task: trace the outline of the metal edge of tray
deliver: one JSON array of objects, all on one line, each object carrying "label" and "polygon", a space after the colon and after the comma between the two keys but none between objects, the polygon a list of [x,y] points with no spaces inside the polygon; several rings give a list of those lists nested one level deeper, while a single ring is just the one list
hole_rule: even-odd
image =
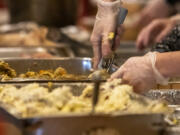
[{"label": "metal edge of tray", "polygon": [[[33,134],[37,132],[37,129],[43,129],[44,132],[47,132],[47,135],[54,134],[68,135],[74,133],[74,135],[80,135],[81,132],[96,128],[111,128],[119,130],[123,133],[125,133],[122,135],[132,135],[133,132],[135,134],[133,135],[143,134],[147,132],[148,131],[149,133],[145,135],[159,135],[161,134],[157,134],[163,129],[164,131],[164,119],[165,115],[163,114],[120,114],[118,113],[109,115],[103,114],[95,114],[93,115],[89,113],[82,113],[74,114],[70,113],[68,114],[62,114],[51,116],[37,117],[39,116],[32,118],[22,118],[14,116],[9,113],[4,109],[0,107],[0,115],[2,115],[5,121],[15,126],[23,134],[29,133],[29,132]],[[57,84],[53,84],[53,86],[58,87],[66,85],[71,85],[74,89],[76,84],[69,84],[67,83],[63,84],[55,83]],[[76,95],[78,95],[83,91],[79,91],[79,88],[77,87],[78,93],[77,91],[72,94]],[[25,85],[26,84],[13,84],[17,87],[21,87]],[[135,126],[136,127],[135,131],[130,131],[127,129],[132,128],[134,129]],[[68,129],[66,128],[71,128],[71,131],[65,131],[62,129]],[[77,85],[82,87],[82,84],[86,85],[86,83],[81,83]],[[40,85],[48,87],[47,83],[43,84]],[[49,126],[53,124],[53,127]],[[84,125],[83,123],[88,123]]]},{"label": "metal edge of tray", "polygon": [[0,47],[0,58],[21,58],[20,54],[21,56],[24,52],[26,54],[41,53],[48,53],[47,49],[40,47],[35,47],[37,48],[33,47],[31,48],[17,47]]},{"label": "metal edge of tray", "polygon": [[[81,114],[67,115],[63,115],[48,117],[31,118],[27,119],[20,119],[15,117],[11,115],[1,108],[0,111],[0,115],[2,115],[5,121],[13,125],[24,135],[28,134],[35,135],[40,130],[41,130],[45,133],[43,135],[59,134],[64,135],[68,135],[72,134],[77,135],[81,135],[83,132],[95,129],[102,128],[110,128],[115,129],[122,133],[123,133],[123,135],[135,135],[144,134],[147,132],[149,132],[145,135],[160,135],[162,134],[158,134],[164,130],[165,130],[165,126],[164,115],[162,114],[140,114],[132,115],[134,114],[115,115],[117,116],[106,115],[96,114],[98,115]],[[132,128],[134,130],[128,130]],[[69,129],[71,130],[66,130]]]},{"label": "metal edge of tray", "polygon": [[58,56],[64,57],[59,54],[60,52],[61,54],[63,50],[63,53],[67,56],[63,56],[66,57],[75,57],[75,55],[71,48],[70,47],[70,46],[64,43],[59,43],[55,46],[42,46],[44,45],[38,46],[0,46],[0,50],[2,48],[12,49],[10,48],[18,48],[27,49],[28,51],[29,47],[31,49],[35,48],[33,49],[40,48],[48,50],[46,51],[48,52],[55,55],[56,56]]},{"label": "metal edge of tray", "polygon": [[171,89],[167,90],[166,88],[166,90],[160,89],[161,90],[157,89],[158,90],[152,89],[154,90],[151,90],[144,94],[146,96],[150,98],[151,99],[157,100],[156,99],[168,101],[167,102],[172,105],[176,105],[180,104],[180,90],[176,89]]},{"label": "metal edge of tray", "polygon": [[78,74],[76,75],[82,74],[80,75],[84,74],[85,75],[91,73],[92,67],[92,62],[91,58],[74,58],[64,57],[66,58],[62,58],[46,59],[33,59],[15,58],[6,58],[0,59],[1,60],[7,62],[12,68],[16,70],[17,74],[25,73],[26,72],[30,70],[35,71],[46,70],[53,69],[53,70],[60,66],[66,69],[69,73],[74,74]]}]

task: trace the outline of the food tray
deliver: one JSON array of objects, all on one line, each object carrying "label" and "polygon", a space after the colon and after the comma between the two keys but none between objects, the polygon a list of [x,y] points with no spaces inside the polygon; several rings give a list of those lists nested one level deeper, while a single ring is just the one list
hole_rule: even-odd
[{"label": "food tray", "polygon": [[18,74],[24,73],[28,71],[33,71],[37,72],[41,70],[47,70],[51,69],[54,70],[59,67],[61,67],[65,68],[68,72],[68,73],[72,74],[83,75],[87,75],[91,73],[92,67],[92,63],[90,58],[64,58],[46,59],[30,59],[16,58],[18,59],[10,58],[3,58],[5,59],[0,59],[8,63],[17,73]]},{"label": "food tray", "polygon": [[176,105],[180,105],[180,90],[170,89],[168,90],[150,90],[149,92],[145,93],[145,97],[146,96],[152,99],[156,99],[154,100],[158,99],[167,101],[169,104]]},{"label": "food tray", "polygon": [[45,47],[5,47],[7,48],[3,47],[0,47],[0,58],[23,58],[23,56],[31,56],[35,54],[39,54],[44,53],[49,54],[55,57],[74,57],[74,55],[71,49],[67,47],[59,46],[58,48],[53,47],[49,48]]},{"label": "food tray", "polygon": [[180,89],[180,82],[178,81],[172,81],[167,84],[169,85],[156,85],[158,86],[155,88],[159,89],[163,89],[161,90],[165,89],[163,90],[174,89]]},{"label": "food tray", "polygon": [[[7,124],[14,128],[19,133],[23,135],[39,135],[40,132],[41,134],[42,135],[50,135],[54,134],[59,135],[86,135],[85,132],[91,132],[98,129],[103,129],[108,128],[113,129],[119,132],[120,135],[146,135],[162,135],[161,133],[164,129],[165,131],[164,119],[164,115],[162,114],[127,114],[105,115],[95,114],[97,115],[87,114],[64,114],[56,116],[30,118],[28,119],[23,119],[12,115],[8,113],[5,109],[1,108],[0,110],[0,114],[6,123]],[[86,87],[86,83],[74,84],[75,83],[68,84],[66,83],[62,84],[58,84],[58,83],[53,85],[53,87],[59,87],[67,85],[72,87],[75,88],[72,93],[75,95],[80,95],[78,94],[82,91],[82,87]],[[13,84],[18,87],[24,86],[24,84]],[[47,86],[48,88],[47,84],[42,84],[40,85]],[[8,128],[9,131],[12,128]]]}]

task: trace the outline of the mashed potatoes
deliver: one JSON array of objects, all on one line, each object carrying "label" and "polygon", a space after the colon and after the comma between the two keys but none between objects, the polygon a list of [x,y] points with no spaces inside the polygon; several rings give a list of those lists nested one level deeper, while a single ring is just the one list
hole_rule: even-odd
[{"label": "mashed potatoes", "polygon": [[[1,86],[0,89],[0,101],[1,105],[7,109],[11,113],[18,116],[25,117],[42,116],[51,115],[55,115],[63,113],[86,113],[91,112],[92,106],[91,102],[92,98],[93,85],[90,84],[85,88],[80,96],[74,96],[72,93],[73,87],[68,86],[64,86],[57,88],[53,90],[49,90],[48,88],[42,87],[38,84],[31,84],[21,88],[17,88],[11,85]],[[158,101],[153,101],[142,96],[138,95],[134,93],[132,87],[128,85],[122,85],[120,80],[113,80],[115,81],[104,83],[102,84],[100,90],[100,95],[98,104],[96,107],[96,112],[101,113],[120,113],[118,112],[125,113],[156,113],[167,112],[168,108],[166,104]]]}]

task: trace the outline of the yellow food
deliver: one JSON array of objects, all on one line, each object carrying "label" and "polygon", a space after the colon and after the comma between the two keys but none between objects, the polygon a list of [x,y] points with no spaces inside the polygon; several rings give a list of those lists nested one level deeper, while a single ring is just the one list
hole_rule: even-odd
[{"label": "yellow food", "polygon": [[58,69],[52,70],[41,70],[38,72],[30,71],[26,73],[20,75],[19,77],[22,78],[39,79],[52,80],[82,80],[87,78],[87,76],[83,75],[76,75],[67,73],[67,72],[64,68],[60,67],[56,68]]},{"label": "yellow food", "polygon": [[120,134],[117,130],[109,128],[100,128],[96,129],[93,129],[89,131],[88,132],[83,134],[84,135],[120,135]]},{"label": "yellow food", "polygon": [[9,64],[2,61],[0,61],[0,79],[3,80],[12,79],[10,78],[16,77],[16,73],[15,70],[10,67]]},{"label": "yellow food", "polygon": [[16,71],[12,68],[11,68],[9,64],[3,61],[0,61],[0,80],[9,80],[15,78],[15,77],[20,78],[24,78],[37,79],[54,80],[81,80],[89,78],[85,75],[80,75],[70,74],[66,71],[67,70],[61,67],[56,68],[58,69],[52,70],[41,70],[38,72],[33,71],[29,71],[25,73],[23,73],[19,75],[17,75]]},{"label": "yellow food", "polygon": [[[67,86],[60,87],[53,90],[49,90],[48,88],[43,87],[38,84],[31,84],[26,86],[19,89],[11,85],[0,86],[0,101],[1,105],[7,109],[11,113],[18,116],[25,117],[23,118],[38,116],[44,116],[55,115],[65,113],[87,113],[91,112],[92,106],[91,102],[92,98],[93,85],[90,84],[85,88],[80,96],[74,96],[72,93],[73,87]],[[98,113],[155,113],[168,112],[168,108],[166,104],[162,102],[157,101],[153,101],[142,96],[138,95],[134,93],[132,87],[128,85],[122,85],[120,80],[115,80],[111,82],[107,82],[101,85],[100,91],[100,95],[98,104],[94,110]]]}]

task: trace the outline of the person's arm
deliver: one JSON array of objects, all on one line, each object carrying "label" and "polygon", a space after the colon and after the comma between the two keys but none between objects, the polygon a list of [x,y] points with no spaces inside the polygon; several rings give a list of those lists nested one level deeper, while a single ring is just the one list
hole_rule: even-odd
[{"label": "person's arm", "polygon": [[180,23],[180,14],[178,14],[169,18],[161,19],[156,19],[153,21],[148,25],[144,28],[142,30],[139,34],[136,42],[136,47],[140,50],[144,49],[148,47],[152,44],[160,42],[169,34],[176,25]]},{"label": "person's arm", "polygon": [[163,85],[168,84],[168,82],[169,78],[176,77],[180,77],[180,51],[176,52],[162,53],[151,52],[142,57],[133,57],[129,59],[120,67],[118,71],[113,74],[112,73],[111,79],[120,78],[122,79],[122,82],[130,85],[133,86],[135,92],[141,93],[151,89],[152,88],[157,84],[161,84]]},{"label": "person's arm", "polygon": [[157,70],[165,77],[171,78],[176,77],[180,77],[180,51],[178,51],[176,52],[160,53],[157,54],[157,58],[156,65]]},{"label": "person's arm", "polygon": [[149,2],[140,13],[140,15],[139,19],[135,22],[134,27],[137,26],[139,26],[140,23],[140,26],[145,26],[149,24],[149,23],[155,19],[160,18],[164,18],[169,16],[173,11],[173,7],[164,0],[152,0],[152,1],[150,0]]}]

